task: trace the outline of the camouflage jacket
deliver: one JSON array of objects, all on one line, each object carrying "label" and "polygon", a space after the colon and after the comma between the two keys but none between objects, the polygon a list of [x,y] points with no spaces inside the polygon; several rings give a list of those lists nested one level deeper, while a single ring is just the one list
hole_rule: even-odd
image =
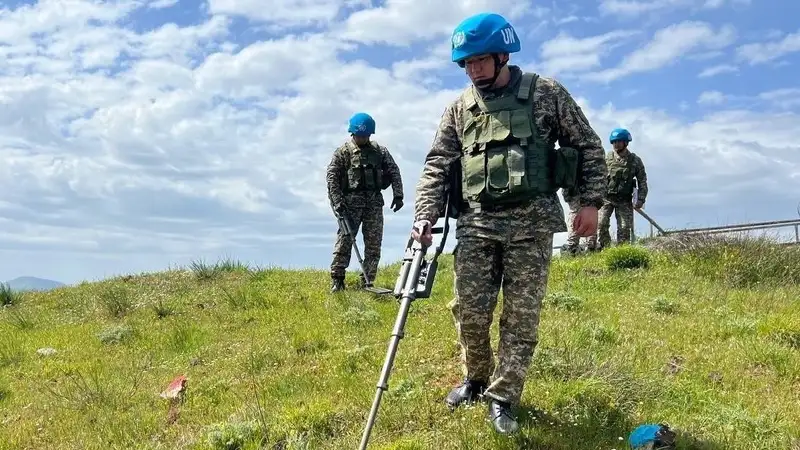
[{"label": "camouflage jacket", "polygon": [[[600,207],[606,191],[606,179],[607,169],[601,140],[591,127],[579,106],[565,88],[552,78],[540,77],[533,92],[535,125],[543,140],[576,149],[580,153],[581,163],[579,171],[577,199],[569,199],[582,205]],[[451,165],[462,153],[461,139],[463,135],[462,116],[465,112],[460,96],[445,109],[431,148],[427,154],[424,167],[416,189],[415,220],[428,220],[434,223],[444,212],[443,184],[447,181]],[[459,217],[457,237],[466,233],[483,236],[500,238],[508,232],[523,238],[533,232],[567,232],[563,209],[557,195],[552,195],[540,197],[531,203],[501,211],[464,213]],[[519,67],[510,65],[511,79],[508,85],[493,95],[497,96],[515,92],[521,80],[522,72]]]},{"label": "camouflage jacket", "polygon": [[[648,193],[648,187],[647,176],[644,164],[641,158],[629,150],[624,155],[620,156],[614,151],[607,152],[606,159],[609,172],[608,173],[607,182],[609,190],[607,193],[608,198],[612,200],[630,201],[633,197],[634,179],[638,185],[638,200],[644,203]],[[616,193],[611,193],[612,187],[618,185],[622,192]]]},{"label": "camouflage jacket", "polygon": [[[332,208],[335,209],[341,205],[362,206],[369,204],[384,204],[383,196],[380,191],[370,192],[355,192],[345,193],[344,183],[347,179],[350,162],[349,152],[356,144],[350,139],[335,150],[328,166],[326,176],[328,197]],[[403,185],[400,170],[387,148],[371,141],[381,152],[383,176],[390,180],[394,198],[403,198]]]}]

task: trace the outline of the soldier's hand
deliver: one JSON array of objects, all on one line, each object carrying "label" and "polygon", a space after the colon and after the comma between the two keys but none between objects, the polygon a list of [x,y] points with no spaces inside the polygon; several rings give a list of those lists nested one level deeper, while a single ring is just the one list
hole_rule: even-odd
[{"label": "soldier's hand", "polygon": [[417,241],[426,246],[431,245],[432,241],[432,226],[430,221],[426,220],[422,220],[414,223],[411,234],[412,238]]},{"label": "soldier's hand", "polygon": [[572,225],[577,235],[581,237],[588,237],[593,235],[597,232],[598,218],[598,211],[596,207],[590,206],[584,206],[586,207],[581,207],[576,215]]},{"label": "soldier's hand", "polygon": [[637,201],[634,206],[634,208],[638,210],[639,209],[643,208],[644,202],[640,201]]},{"label": "soldier's hand", "polygon": [[394,212],[396,212],[402,208],[404,204],[403,199],[400,197],[394,197],[392,202],[390,206]]}]

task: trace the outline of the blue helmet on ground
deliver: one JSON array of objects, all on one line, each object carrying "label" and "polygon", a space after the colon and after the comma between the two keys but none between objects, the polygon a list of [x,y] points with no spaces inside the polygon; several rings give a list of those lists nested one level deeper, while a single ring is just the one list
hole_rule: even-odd
[{"label": "blue helmet on ground", "polygon": [[620,140],[628,142],[632,142],[632,136],[630,132],[626,129],[622,128],[615,128],[610,135],[609,140],[612,145],[614,141]]},{"label": "blue helmet on ground", "polygon": [[499,53],[512,53],[521,51],[519,38],[514,29],[504,17],[494,13],[481,13],[469,17],[462,21],[455,29],[451,38],[451,53],[452,61],[457,63],[461,67],[465,66],[465,59],[482,54]]},{"label": "blue helmet on ground", "polygon": [[674,449],[677,435],[667,424],[642,424],[632,431],[629,437],[628,441],[631,447],[636,450],[655,449]]},{"label": "blue helmet on ground", "polygon": [[367,113],[360,112],[355,114],[350,118],[349,123],[348,132],[358,136],[368,136],[374,134],[376,126],[373,118]]}]

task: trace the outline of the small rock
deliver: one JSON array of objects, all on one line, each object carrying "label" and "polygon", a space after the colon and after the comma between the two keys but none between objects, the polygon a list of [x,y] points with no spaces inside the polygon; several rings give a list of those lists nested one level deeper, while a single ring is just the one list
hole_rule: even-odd
[{"label": "small rock", "polygon": [[684,359],[682,356],[674,355],[676,356],[672,356],[665,369],[667,373],[674,375],[681,371],[683,368],[682,363],[683,365]]},{"label": "small rock", "polygon": [[56,349],[48,347],[44,348],[41,348],[37,350],[37,354],[41,355],[42,356],[50,356],[58,353]]}]

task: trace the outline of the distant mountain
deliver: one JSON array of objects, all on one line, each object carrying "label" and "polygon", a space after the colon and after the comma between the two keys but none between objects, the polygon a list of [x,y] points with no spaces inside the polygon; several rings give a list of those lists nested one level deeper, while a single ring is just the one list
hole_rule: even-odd
[{"label": "distant mountain", "polygon": [[33,290],[42,291],[50,290],[58,287],[65,286],[65,284],[57,281],[28,276],[22,276],[5,282],[12,290],[19,291],[29,291]]}]

